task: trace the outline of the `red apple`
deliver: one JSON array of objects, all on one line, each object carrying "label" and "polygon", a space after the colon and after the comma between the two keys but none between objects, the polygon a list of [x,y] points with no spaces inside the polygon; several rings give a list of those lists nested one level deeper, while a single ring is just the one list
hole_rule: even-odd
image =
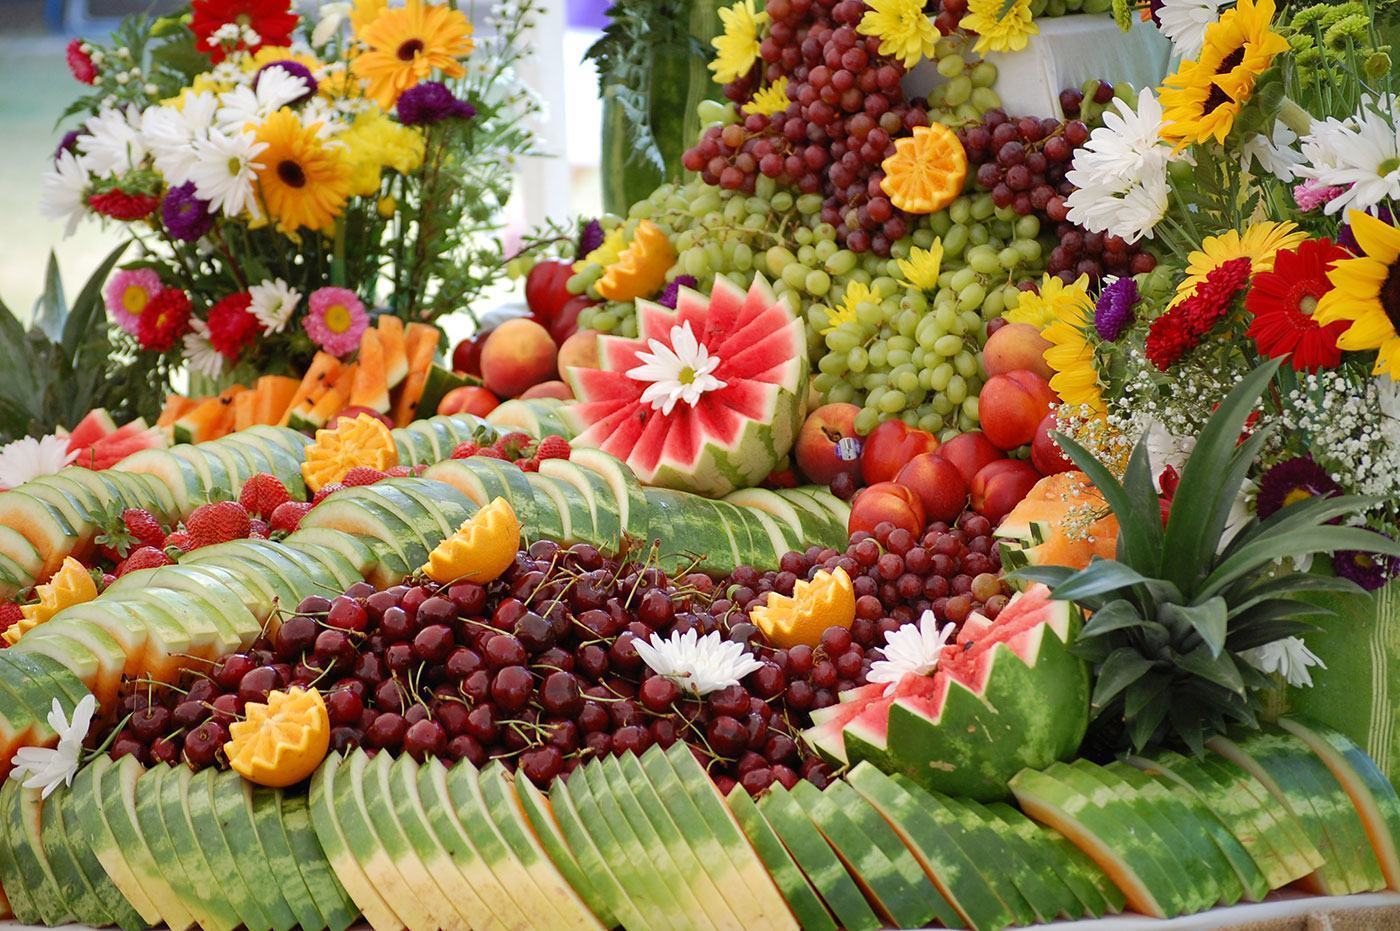
[{"label": "red apple", "polygon": [[1031,461],[1040,472],[1046,475],[1075,470],[1077,468],[1055,441],[1050,434],[1056,429],[1055,414],[1047,414],[1038,425],[1032,444]]},{"label": "red apple", "polygon": [[978,471],[988,464],[1004,457],[1002,451],[992,444],[981,431],[970,431],[953,437],[942,444],[935,454],[947,460],[957,468],[965,483],[969,486]]},{"label": "red apple", "polygon": [[550,380],[534,385],[519,395],[520,399],[541,398],[553,398],[563,400],[572,400],[574,396],[572,391],[566,383],[560,380]]},{"label": "red apple", "polygon": [[485,417],[501,403],[497,397],[484,387],[468,385],[449,390],[442,398],[437,407],[436,413],[440,415],[449,415],[459,413],[469,413],[479,417]]},{"label": "red apple", "polygon": [[809,413],[800,431],[794,447],[794,452],[798,468],[814,484],[828,485],[841,473],[859,476],[861,469],[860,442],[853,423],[861,408],[851,403],[830,403],[817,408]]},{"label": "red apple", "polygon": [[968,501],[968,485],[954,464],[935,453],[924,453],[914,458],[901,469],[895,480],[898,484],[912,489],[921,501],[926,519],[932,521],[953,522],[966,506]]},{"label": "red apple", "polygon": [[546,259],[536,263],[527,275],[525,285],[525,298],[530,311],[547,326],[575,296],[567,290],[566,283],[573,273],[571,263]]},{"label": "red apple", "polygon": [[1052,346],[1041,334],[1038,328],[1030,324],[1012,323],[999,329],[988,338],[981,355],[984,370],[989,377],[1017,370],[1032,371],[1047,380],[1053,375],[1053,371],[1044,360],[1044,351]]},{"label": "red apple", "polygon": [[502,323],[487,338],[481,354],[481,373],[486,387],[499,397],[515,397],[530,387],[557,377],[556,357],[557,349],[548,331],[538,323],[528,319],[513,319]]},{"label": "red apple", "polygon": [[860,490],[854,499],[848,525],[848,533],[852,534],[862,530],[873,534],[876,526],[885,520],[917,536],[921,534],[926,524],[922,503],[913,490],[893,482],[882,482]]},{"label": "red apple", "polygon": [[480,377],[481,371],[481,355],[483,346],[490,331],[484,331],[463,340],[457,344],[453,351],[452,358],[452,367],[455,372]]},{"label": "red apple", "polygon": [[1003,459],[989,464],[977,473],[971,485],[971,503],[973,509],[995,523],[999,521],[1019,503],[1042,477],[1032,464],[1023,460]]},{"label": "red apple", "polygon": [[1010,450],[1032,442],[1037,427],[1046,414],[1058,404],[1059,399],[1046,380],[1032,371],[1017,370],[993,376],[984,385],[978,399],[978,410],[982,429],[989,440],[1003,450]]},{"label": "red apple", "polygon": [[917,455],[935,451],[939,445],[937,438],[927,432],[911,428],[901,420],[889,420],[880,424],[865,438],[861,456],[861,472],[867,486],[892,480],[901,468]]},{"label": "red apple", "polygon": [[378,420],[392,429],[395,425],[393,420],[383,413],[368,407],[356,405],[346,407],[336,414],[333,422],[326,426],[334,428],[342,418],[347,418],[352,420],[361,415],[367,415]]},{"label": "red apple", "polygon": [[568,301],[553,320],[548,323],[547,327],[556,343],[561,345],[578,330],[578,321],[582,310],[597,303],[584,296],[575,296]]}]

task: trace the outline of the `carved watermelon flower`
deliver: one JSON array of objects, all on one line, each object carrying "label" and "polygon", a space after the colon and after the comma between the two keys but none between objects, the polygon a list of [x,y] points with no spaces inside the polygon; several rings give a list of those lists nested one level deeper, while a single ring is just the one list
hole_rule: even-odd
[{"label": "carved watermelon flower", "polygon": [[647,341],[651,352],[637,352],[637,359],[645,363],[629,370],[626,374],[633,379],[650,383],[641,395],[641,400],[668,416],[679,400],[694,408],[705,392],[724,388],[727,384],[712,374],[721,362],[718,356],[712,356],[706,347],[697,340],[688,321],[671,328],[669,335],[670,345],[654,338]]},{"label": "carved watermelon flower", "polygon": [[940,630],[933,612],[926,610],[917,623],[905,624],[885,635],[884,659],[873,662],[867,677],[869,682],[887,682],[887,692],[906,675],[927,676],[937,668],[944,649],[957,630],[955,625],[949,622]]}]

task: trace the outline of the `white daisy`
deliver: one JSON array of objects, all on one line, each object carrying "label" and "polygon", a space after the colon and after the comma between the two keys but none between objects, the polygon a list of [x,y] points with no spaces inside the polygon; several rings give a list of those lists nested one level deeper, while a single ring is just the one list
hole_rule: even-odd
[{"label": "white daisy", "polygon": [[1226,0],[1164,0],[1157,12],[1160,31],[1171,40],[1177,54],[1186,59],[1196,59],[1201,52],[1207,28],[1219,19],[1219,10]]},{"label": "white daisy", "polygon": [[630,378],[651,383],[643,392],[641,400],[668,415],[679,400],[693,407],[705,392],[725,387],[726,383],[712,374],[721,361],[717,356],[711,356],[705,346],[699,343],[687,322],[671,328],[669,346],[653,338],[647,342],[651,352],[639,352],[636,357],[644,363],[631,369],[626,373]]},{"label": "white daisy", "polygon": [[251,299],[249,310],[258,320],[265,331],[269,333],[281,333],[301,298],[300,292],[289,286],[281,277],[274,280],[266,280],[249,288]]},{"label": "white daisy", "polygon": [[886,683],[886,694],[907,675],[926,676],[935,671],[941,658],[942,652],[956,632],[956,626],[949,622],[940,630],[933,612],[926,609],[917,623],[907,623],[885,634],[884,659],[873,662],[867,677],[868,681]]},{"label": "white daisy", "polygon": [[1326,664],[1310,650],[1300,637],[1290,636],[1242,652],[1241,656],[1254,667],[1267,674],[1280,673],[1289,685],[1296,688],[1313,686],[1309,667],[1315,666],[1326,669]]},{"label": "white daisy", "polygon": [[146,157],[147,151],[140,128],[140,113],[134,108],[123,110],[105,108],[85,123],[84,134],[78,137],[77,146],[89,171],[96,176],[119,175],[139,167]]},{"label": "white daisy", "polygon": [[56,747],[23,747],[16,752],[9,778],[20,780],[26,789],[42,789],[41,795],[45,800],[60,783],[70,785],[79,767],[83,744],[96,708],[96,698],[90,694],[83,697],[74,708],[71,722],[65,717],[58,699],[54,699],[47,719],[50,726],[59,736]]},{"label": "white daisy", "polygon": [[78,450],[69,451],[67,438],[51,435],[40,438],[24,437],[0,447],[0,491],[16,488],[35,478],[59,472],[77,456]]},{"label": "white daisy", "polygon": [[1144,88],[1139,96],[1136,110],[1120,99],[1113,100],[1114,107],[1103,114],[1103,125],[1093,131],[1083,146],[1076,150],[1071,169],[1066,178],[1077,187],[1103,186],[1110,187],[1140,183],[1146,174],[1162,172],[1172,150],[1162,141],[1163,110],[1160,102],[1150,88]]},{"label": "white daisy", "polygon": [[745,677],[761,668],[762,664],[738,642],[724,639],[716,630],[701,638],[693,628],[682,634],[673,632],[667,640],[654,632],[646,642],[638,638],[632,642],[645,664],[656,673],[672,679],[684,690],[700,696],[737,684]]},{"label": "white daisy", "polygon": [[204,321],[194,317],[190,321],[191,330],[183,336],[183,357],[192,372],[197,372],[211,379],[217,379],[222,375],[226,360],[212,345],[208,324]]},{"label": "white daisy", "polygon": [[1293,147],[1298,140],[1296,133],[1280,120],[1276,119],[1270,135],[1254,134],[1244,141],[1241,148],[1242,167],[1247,170],[1256,161],[1262,170],[1285,182],[1294,180],[1296,167],[1305,161],[1304,156]]},{"label": "white daisy", "polygon": [[255,86],[239,87],[220,95],[220,104],[216,117],[217,127],[227,133],[239,132],[261,122],[275,112],[306,94],[309,89],[304,79],[289,72],[282,67],[274,66],[261,70]]},{"label": "white daisy", "polygon": [[246,213],[256,220],[262,215],[253,188],[256,173],[264,167],[256,158],[268,146],[246,131],[227,135],[216,128],[210,130],[208,138],[193,143],[197,160],[189,178],[195,183],[198,196],[209,203],[211,212],[220,211],[227,217],[234,217]]},{"label": "white daisy", "polygon": [[1153,236],[1155,227],[1165,215],[1168,207],[1168,188],[1164,162],[1161,172],[1145,172],[1140,182],[1126,187],[1095,184],[1077,189],[1066,200],[1069,209],[1068,220],[1090,230],[1120,236],[1130,243]]},{"label": "white daisy", "polygon": [[86,191],[91,178],[81,159],[65,148],[56,158],[52,168],[44,172],[41,179],[40,212],[47,219],[63,221],[65,225],[64,237],[71,236],[80,221],[87,214]]},{"label": "white daisy", "polygon": [[182,108],[164,106],[148,108],[142,115],[142,133],[145,143],[150,150],[156,167],[172,187],[188,181],[197,160],[193,142],[206,138],[218,106],[218,99],[210,92],[186,94]]},{"label": "white daisy", "polygon": [[1309,133],[1302,139],[1302,156],[1308,162],[1295,170],[1295,176],[1314,179],[1323,184],[1344,187],[1344,192],[1328,202],[1324,212],[1331,216],[1347,208],[1367,211],[1386,200],[1400,200],[1400,115],[1391,104],[1389,113],[1382,112],[1387,103],[1367,97],[1358,113],[1346,121],[1331,119],[1314,123]]}]

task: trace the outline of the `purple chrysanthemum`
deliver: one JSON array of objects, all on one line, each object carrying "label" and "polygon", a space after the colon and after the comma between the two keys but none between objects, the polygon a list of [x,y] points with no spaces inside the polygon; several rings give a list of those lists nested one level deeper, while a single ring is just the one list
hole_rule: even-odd
[{"label": "purple chrysanthemum", "polygon": [[161,215],[167,229],[176,239],[187,242],[196,241],[209,231],[214,221],[208,203],[196,195],[194,182],[186,182],[171,189],[166,193],[161,209]]},{"label": "purple chrysanthemum", "polygon": [[1356,551],[1339,551],[1333,555],[1333,567],[1338,576],[1348,579],[1368,591],[1375,591],[1383,587],[1390,581],[1400,575],[1400,560],[1381,555]]},{"label": "purple chrysanthemum", "polygon": [[77,149],[77,141],[81,135],[78,130],[69,130],[63,136],[54,153],[54,160],[57,161],[60,155],[66,151],[78,154]]},{"label": "purple chrysanthemum", "polygon": [[1261,521],[1287,506],[1312,497],[1331,497],[1341,493],[1341,487],[1326,471],[1311,458],[1305,456],[1284,461],[1272,467],[1261,479],[1256,504],[1256,512]]},{"label": "purple chrysanthemum", "polygon": [[688,275],[679,275],[667,285],[657,303],[670,309],[676,309],[679,295],[679,291],[681,287],[695,288],[698,283],[695,277]]},{"label": "purple chrysanthemum", "polygon": [[1161,9],[1165,6],[1165,0],[1149,0],[1149,9],[1150,17],[1155,26],[1160,28],[1161,24],[1160,13]]},{"label": "purple chrysanthemum", "polygon": [[301,96],[290,102],[292,106],[308,100],[316,94],[319,86],[310,69],[301,63],[294,60],[278,60],[263,66],[258,70],[253,79],[252,86],[256,90],[258,82],[264,72],[271,68],[276,67],[281,69],[291,76],[302,79],[308,89]]},{"label": "purple chrysanthemum", "polygon": [[1115,342],[1134,321],[1134,309],[1139,299],[1139,292],[1135,280],[1130,277],[1120,277],[1102,290],[1095,309],[1094,320],[1095,328],[1100,338],[1108,342]]},{"label": "purple chrysanthemum", "polygon": [[449,118],[468,119],[475,116],[477,111],[472,105],[455,97],[442,82],[428,81],[416,85],[403,92],[397,103],[397,111],[400,122],[405,125],[430,125]]},{"label": "purple chrysanthemum", "polygon": [[[1361,255],[1363,251],[1356,240],[1350,223],[1345,223],[1338,229],[1337,244],[1346,249],[1355,255]],[[1388,207],[1382,204],[1377,206],[1373,211],[1367,211],[1385,223],[1393,225],[1394,217]]]},{"label": "purple chrysanthemum", "polygon": [[593,219],[583,225],[580,231],[576,258],[582,259],[602,245],[605,238],[605,234],[599,220]]}]

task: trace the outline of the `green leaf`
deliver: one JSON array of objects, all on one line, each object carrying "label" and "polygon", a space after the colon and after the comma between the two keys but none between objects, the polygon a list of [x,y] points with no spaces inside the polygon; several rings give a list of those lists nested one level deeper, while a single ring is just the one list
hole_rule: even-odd
[{"label": "green leaf", "polygon": [[112,269],[130,245],[129,240],[114,248],[92,273],[73,303],[61,333],[61,342],[72,359],[77,355],[76,349],[84,344],[96,330],[102,329],[105,343],[105,308],[102,298],[102,289]]},{"label": "green leaf", "polygon": [[1228,618],[1228,608],[1223,598],[1215,597],[1194,605],[1185,606],[1167,603],[1160,606],[1159,613],[1165,620],[1185,623],[1192,630],[1196,632],[1214,657],[1218,657],[1224,648]]},{"label": "green leaf", "polygon": [[1140,714],[1127,718],[1128,725],[1127,731],[1130,742],[1135,749],[1141,750],[1150,746],[1155,742],[1154,738],[1168,713],[1170,706],[1168,702],[1161,701],[1148,705]]},{"label": "green leaf", "polygon": [[1062,583],[1074,575],[1077,570],[1065,566],[1043,565],[1039,566],[1025,566],[1008,574],[1008,579],[1015,581],[1021,581],[1040,582],[1052,588]]},{"label": "green leaf", "polygon": [[1289,637],[1319,632],[1321,628],[1301,621],[1273,619],[1233,626],[1226,644],[1232,653],[1238,653]]},{"label": "green leaf", "polygon": [[1283,507],[1263,521],[1252,522],[1238,535],[1233,539],[1223,555],[1227,557],[1249,543],[1264,536],[1325,524],[1334,519],[1367,510],[1374,506],[1384,503],[1385,499],[1374,496],[1346,495],[1329,497],[1314,497]]},{"label": "green leaf", "polygon": [[68,311],[55,253],[51,249],[46,267],[43,290],[34,307],[32,328],[36,328],[55,343],[60,341]]},{"label": "green leaf", "polygon": [[1250,585],[1241,585],[1232,588],[1227,600],[1232,603],[1232,613],[1244,610],[1266,599],[1292,596],[1303,592],[1330,593],[1353,595],[1366,595],[1365,590],[1349,579],[1332,575],[1323,575],[1316,572],[1299,572],[1295,571],[1278,578]]},{"label": "green leaf", "polygon": [[1145,626],[1150,622],[1144,619],[1131,602],[1123,599],[1117,599],[1108,603],[1094,613],[1079,634],[1079,639],[1088,639],[1115,631]]},{"label": "green leaf", "polygon": [[1132,719],[1142,714],[1156,703],[1165,706],[1166,702],[1157,702],[1170,688],[1172,677],[1169,672],[1155,670],[1140,678],[1125,690],[1123,711],[1126,718]]},{"label": "green leaf", "polygon": [[[1156,575],[1159,570],[1161,552],[1155,541],[1160,533],[1160,507],[1154,504],[1151,514],[1142,513],[1121,483],[1094,455],[1073,439],[1057,431],[1053,436],[1065,453],[1089,479],[1106,500],[1119,522],[1118,559],[1150,575]],[[1149,521],[1158,528],[1155,534]]]},{"label": "green leaf", "polygon": [[1256,402],[1279,367],[1281,360],[1271,360],[1246,375],[1223,400],[1202,431],[1183,469],[1174,499],[1189,503],[1187,507],[1173,508],[1164,534],[1163,551],[1172,555],[1168,565],[1162,565],[1162,575],[1172,581],[1185,593],[1194,592],[1201,576],[1214,558],[1220,534],[1210,535],[1209,528],[1213,526],[1222,477],[1228,474],[1240,434]]},{"label": "green leaf", "polygon": [[1327,525],[1271,535],[1253,541],[1219,563],[1201,588],[1200,597],[1212,596],[1234,581],[1260,569],[1283,557],[1334,552],[1338,550],[1356,550],[1400,557],[1400,543],[1375,532],[1361,528]]},{"label": "green leaf", "polygon": [[1315,616],[1321,618],[1336,616],[1337,612],[1325,606],[1294,599],[1281,598],[1257,600],[1245,606],[1231,608],[1230,617],[1231,626],[1250,621],[1265,619],[1269,620],[1296,617]]},{"label": "green leaf", "polygon": [[1131,567],[1116,560],[1106,560],[1095,558],[1089,565],[1064,582],[1052,589],[1052,594],[1056,599],[1078,601],[1088,597],[1127,588],[1144,583],[1147,579]]},{"label": "green leaf", "polygon": [[[1150,519],[1142,522],[1142,529],[1152,549],[1160,553],[1163,537],[1160,500],[1154,483],[1149,455],[1145,443],[1139,443],[1131,453],[1124,477],[1124,488],[1135,510],[1144,514],[1155,515],[1155,519]],[[1160,565],[1148,568],[1149,574],[1156,575],[1160,573]]]},{"label": "green leaf", "polygon": [[1113,700],[1118,694],[1138,680],[1150,670],[1154,668],[1154,663],[1144,657],[1134,649],[1123,647],[1111,653],[1097,671],[1097,679],[1090,705],[1096,708],[1101,708]]},{"label": "green leaf", "polygon": [[1177,663],[1180,668],[1237,694],[1243,694],[1245,687],[1232,655],[1227,652],[1213,653],[1207,644],[1203,644],[1179,657]]}]

